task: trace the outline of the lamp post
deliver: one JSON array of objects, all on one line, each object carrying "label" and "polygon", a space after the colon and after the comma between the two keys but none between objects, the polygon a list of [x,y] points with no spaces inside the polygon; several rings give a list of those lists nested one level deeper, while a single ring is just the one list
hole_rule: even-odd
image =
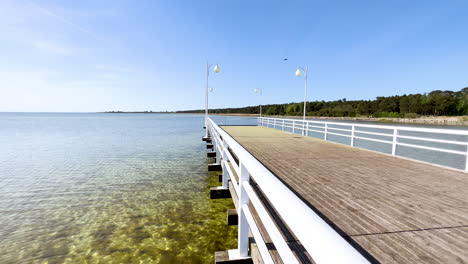
[{"label": "lamp post", "polygon": [[215,65],[210,65],[207,61],[206,68],[206,78],[205,105],[205,138],[209,137],[208,136],[208,101],[209,83],[209,76],[210,70],[213,66],[213,70],[215,73],[219,73],[220,72],[220,68],[217,64]]},{"label": "lamp post", "polygon": [[303,119],[305,122],[306,110],[307,90],[308,69],[307,65],[305,68],[299,67],[297,67],[297,69],[295,73],[296,76],[299,77],[300,77],[303,73],[305,82],[304,91],[304,106],[303,115]]},{"label": "lamp post", "polygon": [[[259,94],[261,97],[262,93],[262,89],[255,88],[254,91],[254,93]],[[260,118],[262,115],[262,106],[260,102],[259,109],[260,107],[259,113]]]}]

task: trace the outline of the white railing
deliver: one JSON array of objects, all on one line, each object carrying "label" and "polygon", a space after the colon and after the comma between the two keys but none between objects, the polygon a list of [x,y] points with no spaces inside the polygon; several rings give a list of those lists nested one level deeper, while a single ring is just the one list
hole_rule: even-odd
[{"label": "white railing", "polygon": [[[289,128],[293,134],[299,131],[305,136],[309,136],[309,132],[314,132],[322,135],[322,139],[329,140],[329,135],[350,138],[349,146],[356,147],[355,143],[356,139],[387,144],[391,145],[391,155],[401,157],[397,152],[398,146],[403,146],[412,148],[460,155],[464,157],[464,170],[468,172],[468,130],[441,129],[414,127],[375,125],[352,123],[304,120],[296,119],[289,119],[258,117],[258,125],[284,130]],[[463,137],[463,139],[441,139],[433,135]],[[416,136],[404,135],[405,131],[407,133],[420,133]],[[412,140],[412,143],[402,142],[402,140]]]},{"label": "white railing", "polygon": [[[237,209],[239,218],[238,235],[238,248],[230,252],[231,258],[241,258],[248,257],[249,239],[249,229],[253,235],[264,263],[273,263],[272,259],[249,206],[253,206],[270,237],[284,263],[299,263],[275,223],[252,187],[249,179],[253,179],[287,226],[300,242],[311,257],[317,263],[370,263],[367,259],[363,256],[320,217],[254,157],[248,152],[228,134],[209,118],[207,127],[218,158],[222,166],[222,188],[228,188],[228,181],[230,180],[239,199]],[[237,161],[233,158],[233,154],[237,157]],[[237,181],[235,174],[239,177]]]}]

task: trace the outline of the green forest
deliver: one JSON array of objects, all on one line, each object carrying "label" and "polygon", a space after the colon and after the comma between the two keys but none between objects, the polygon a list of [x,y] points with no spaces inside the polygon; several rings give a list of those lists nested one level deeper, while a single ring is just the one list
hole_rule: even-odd
[{"label": "green forest", "polygon": [[[468,86],[458,91],[444,91],[438,90],[422,94],[414,94],[384,97],[378,97],[374,100],[350,100],[342,99],[334,101],[317,101],[307,102],[306,106],[307,116],[347,117],[365,116],[374,117],[402,117],[413,118],[421,115],[450,116],[468,115]],[[299,116],[303,114],[303,103],[287,103],[285,104],[271,104],[262,106],[262,113],[265,115],[278,115]],[[210,113],[247,114],[259,114],[259,106],[249,106],[238,108],[210,109]],[[190,110],[188,111],[177,111],[180,113],[201,113],[205,110]]]}]

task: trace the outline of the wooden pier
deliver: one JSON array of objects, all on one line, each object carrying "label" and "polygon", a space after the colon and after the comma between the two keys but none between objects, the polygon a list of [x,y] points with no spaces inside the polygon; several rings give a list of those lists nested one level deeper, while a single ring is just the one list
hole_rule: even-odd
[{"label": "wooden pier", "polygon": [[[222,145],[223,137],[230,137],[247,152],[253,157],[307,206],[308,210],[317,215],[364,258],[349,259],[349,263],[468,263],[468,173],[445,168],[308,137],[259,126],[223,126],[217,141],[213,141],[214,145]],[[295,219],[287,219],[286,211],[275,197],[282,193],[268,194],[269,186],[262,187],[261,177],[253,177],[247,180],[253,188],[261,203],[256,206],[264,207],[294,256],[296,263],[331,263],[327,258],[308,251],[313,243],[300,235],[301,228],[307,229],[312,221],[303,222],[303,227],[292,226]],[[287,253],[277,252],[280,239],[275,240],[270,238],[272,228],[262,222],[264,218],[253,205],[248,203],[259,232],[265,243],[270,245],[268,249],[271,259],[267,261],[258,255],[257,241],[250,243],[250,255],[255,263],[291,263],[283,258]],[[227,183],[238,208],[238,200],[239,186],[251,187],[241,184],[243,178],[239,174],[243,157],[237,157],[235,151],[225,143],[223,172],[229,178]],[[223,145],[218,150],[218,157],[222,157]],[[249,226],[250,235],[253,237],[252,222]],[[290,208],[292,214],[294,210],[302,210],[299,208]],[[337,242],[337,255],[341,245]],[[253,174],[256,168],[252,168],[249,173]],[[232,158],[226,159],[226,154]]]}]

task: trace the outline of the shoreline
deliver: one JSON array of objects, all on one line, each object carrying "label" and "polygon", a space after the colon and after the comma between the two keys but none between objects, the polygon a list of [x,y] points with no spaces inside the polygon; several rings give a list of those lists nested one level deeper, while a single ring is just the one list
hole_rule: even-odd
[{"label": "shoreline", "polygon": [[[386,123],[404,123],[415,124],[438,125],[468,126],[468,116],[423,116],[416,118],[392,118],[358,117],[335,117],[313,116],[306,116],[306,119],[334,120],[357,121],[377,122]],[[258,116],[258,114],[209,114],[212,115],[237,116]],[[264,116],[262,117],[288,118],[299,119],[303,118],[300,116]]]},{"label": "shoreline", "polygon": [[[468,116],[422,116],[415,118],[395,118],[383,117],[379,118],[373,117],[367,117],[363,116],[359,117],[336,117],[314,116],[307,116],[306,119],[333,120],[356,121],[376,122],[385,123],[419,124],[428,125],[437,125],[460,126],[468,126]],[[194,113],[172,112],[104,112],[102,113],[117,114],[183,114],[187,114],[202,115],[205,113]],[[258,114],[229,113],[211,113],[208,115],[227,116],[233,116],[258,117]],[[263,117],[287,118],[296,119],[301,119],[302,116],[271,115],[263,115]]]}]

